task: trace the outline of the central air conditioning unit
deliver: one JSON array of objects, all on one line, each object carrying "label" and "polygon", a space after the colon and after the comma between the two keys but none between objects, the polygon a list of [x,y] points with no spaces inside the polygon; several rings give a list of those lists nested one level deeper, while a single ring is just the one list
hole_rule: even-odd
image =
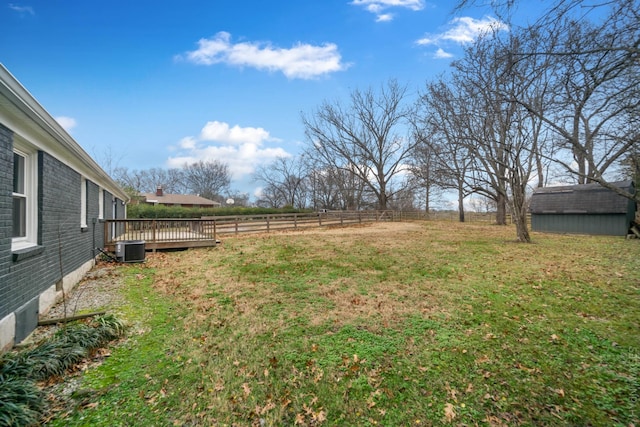
[{"label": "central air conditioning unit", "polygon": [[145,241],[141,240],[128,240],[126,241],[116,242],[115,247],[115,253],[117,261],[122,262],[134,263],[135,262],[145,262]]}]

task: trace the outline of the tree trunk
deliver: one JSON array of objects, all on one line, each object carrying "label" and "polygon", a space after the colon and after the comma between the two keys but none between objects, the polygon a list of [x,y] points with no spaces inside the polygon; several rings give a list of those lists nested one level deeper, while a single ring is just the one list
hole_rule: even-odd
[{"label": "tree trunk", "polygon": [[538,179],[537,188],[543,188],[544,186],[544,166],[542,161],[542,157],[537,153],[536,154],[536,163],[537,173]]},{"label": "tree trunk", "polygon": [[429,219],[430,209],[430,186],[428,183],[425,187],[425,210],[426,218]]},{"label": "tree trunk", "polygon": [[459,222],[465,222],[464,200],[464,195],[463,193],[460,189],[458,192],[458,202],[459,218]]},{"label": "tree trunk", "polygon": [[519,212],[514,215],[514,219],[516,224],[517,233],[517,237],[520,242],[527,243],[531,243],[530,235],[528,229],[526,212]]},{"label": "tree trunk", "polygon": [[496,225],[506,225],[506,205],[507,201],[505,195],[498,193],[496,204],[497,209],[496,218]]}]

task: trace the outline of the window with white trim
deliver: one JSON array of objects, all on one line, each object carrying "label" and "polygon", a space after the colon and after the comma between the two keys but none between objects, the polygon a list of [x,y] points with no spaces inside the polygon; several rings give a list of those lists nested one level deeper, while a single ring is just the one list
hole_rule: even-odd
[{"label": "window with white trim", "polygon": [[81,189],[80,187],[81,193],[81,227],[86,229],[87,225],[87,181],[83,176],[81,179]]},{"label": "window with white trim", "polygon": [[99,206],[98,217],[100,219],[104,219],[104,203],[105,195],[104,190],[103,188],[99,188],[98,201]]},{"label": "window with white trim", "polygon": [[17,250],[37,245],[37,178],[36,180],[37,163],[36,154],[25,150],[15,149],[13,152],[13,177],[12,200],[12,250]]}]

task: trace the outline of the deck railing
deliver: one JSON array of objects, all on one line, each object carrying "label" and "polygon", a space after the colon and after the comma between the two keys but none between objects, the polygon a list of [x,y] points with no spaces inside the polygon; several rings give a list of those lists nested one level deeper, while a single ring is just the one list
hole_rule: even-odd
[{"label": "deck railing", "polygon": [[104,236],[105,248],[112,250],[117,242],[143,240],[147,249],[158,249],[205,246],[216,246],[216,225],[214,220],[192,219],[114,219],[105,221]]}]

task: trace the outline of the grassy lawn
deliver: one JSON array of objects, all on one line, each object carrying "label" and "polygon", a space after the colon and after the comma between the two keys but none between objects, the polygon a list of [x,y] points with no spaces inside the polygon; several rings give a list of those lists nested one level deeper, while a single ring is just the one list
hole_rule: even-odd
[{"label": "grassy lawn", "polygon": [[445,222],[418,222],[228,238],[217,248],[150,254],[145,264],[125,266],[130,304],[122,316],[134,326],[128,340],[114,349],[105,363],[84,375],[83,388],[91,391],[72,413],[61,414],[51,425],[117,426],[122,425],[220,425],[249,426],[312,425],[405,426],[454,425],[638,425],[640,419],[640,243],[624,238],[533,234],[534,245],[514,243],[515,230],[509,227]]}]

